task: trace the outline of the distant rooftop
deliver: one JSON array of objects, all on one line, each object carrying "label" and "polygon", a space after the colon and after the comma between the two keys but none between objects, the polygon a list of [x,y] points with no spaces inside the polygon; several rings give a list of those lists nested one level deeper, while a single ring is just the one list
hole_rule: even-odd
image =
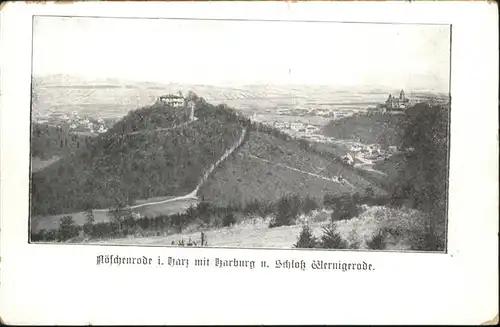
[{"label": "distant rooftop", "polygon": [[183,99],[185,98],[181,95],[171,94],[166,95],[160,96],[160,99]]}]

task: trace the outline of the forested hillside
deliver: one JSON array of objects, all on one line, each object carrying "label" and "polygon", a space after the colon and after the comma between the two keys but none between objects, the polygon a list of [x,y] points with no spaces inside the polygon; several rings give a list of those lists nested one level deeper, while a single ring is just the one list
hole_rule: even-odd
[{"label": "forested hillside", "polygon": [[190,116],[185,108],[173,108],[161,103],[155,103],[155,104],[135,110],[129,112],[124,118],[119,121],[110,129],[110,133],[115,134],[125,134],[140,131],[151,130],[176,126],[187,121]]},{"label": "forested hillside", "polygon": [[54,126],[46,124],[42,124],[32,123],[31,153],[32,157],[36,157],[42,159],[48,159],[54,156],[62,156],[67,155],[75,151],[85,149],[93,141],[91,136],[72,133],[66,128]]},{"label": "forested hillside", "polygon": [[399,146],[402,140],[403,128],[402,124],[405,118],[405,115],[396,115],[384,113],[377,113],[358,114],[337,120],[333,120],[323,129],[324,135],[337,139],[354,140],[366,144],[371,144],[378,143],[384,146],[394,145]]},{"label": "forested hillside", "polygon": [[[181,122],[183,118],[169,117],[176,114],[169,111],[163,111],[164,119],[156,106],[141,109],[128,115],[108,132],[100,136],[88,147],[67,155],[59,161],[32,176],[32,214],[37,215],[67,213],[84,210],[88,208],[105,208],[134,203],[135,199],[142,199],[159,196],[183,195],[192,191],[207,168],[213,163],[240,137],[242,128],[236,121],[232,122],[236,115],[226,108],[212,106],[200,101],[198,105],[199,120],[179,128],[155,131],[155,129],[167,128]],[[138,130],[144,128],[150,133],[126,133]]]}]

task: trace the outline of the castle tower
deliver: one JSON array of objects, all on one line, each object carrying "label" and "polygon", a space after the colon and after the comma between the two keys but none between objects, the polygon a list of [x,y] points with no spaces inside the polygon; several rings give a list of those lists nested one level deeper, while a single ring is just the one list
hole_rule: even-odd
[{"label": "castle tower", "polygon": [[189,104],[190,110],[190,121],[194,121],[195,119],[194,113],[195,109],[195,105],[194,102],[192,102]]},{"label": "castle tower", "polygon": [[404,100],[405,99],[405,95],[404,90],[401,90],[400,95],[400,100]]}]

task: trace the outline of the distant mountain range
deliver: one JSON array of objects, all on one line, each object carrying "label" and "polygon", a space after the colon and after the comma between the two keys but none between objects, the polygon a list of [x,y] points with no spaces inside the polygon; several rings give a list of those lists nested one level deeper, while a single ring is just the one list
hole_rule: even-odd
[{"label": "distant mountain range", "polygon": [[[131,110],[152,104],[158,96],[169,93],[193,91],[200,96],[214,104],[225,103],[237,109],[251,109],[276,108],[282,106],[290,106],[313,105],[319,103],[343,103],[347,104],[364,102],[372,104],[384,101],[388,94],[399,94],[399,89],[362,85],[354,87],[338,87],[327,85],[267,85],[245,84],[224,86],[214,85],[167,83],[125,80],[113,78],[87,78],[71,75],[55,74],[57,75],[38,76],[34,78],[34,84],[33,88],[37,94],[38,101],[34,108],[34,112],[62,111],[67,112],[75,111],[90,114],[99,112],[102,117],[119,118]],[[412,90],[404,90],[411,98]],[[421,93],[429,93],[425,90],[413,90]]]},{"label": "distant mountain range", "polygon": [[[185,84],[127,80],[114,78],[86,78],[73,75],[55,74],[56,75],[34,76],[35,85],[42,88],[62,87],[75,88],[99,88],[103,87],[114,88],[137,88],[167,90],[172,88],[176,89],[193,88],[199,91],[218,92],[233,92],[237,94],[240,92],[259,94],[269,96],[310,94],[316,92],[323,92],[327,91],[331,92],[340,93],[352,92],[359,93],[381,93],[385,94],[399,92],[400,88],[393,88],[368,85],[360,85],[347,87],[343,87],[328,85],[318,85],[306,84],[292,85],[243,84],[221,85]],[[410,90],[404,90],[408,93],[414,92],[425,93],[440,93],[433,90],[425,89],[414,89]]]}]

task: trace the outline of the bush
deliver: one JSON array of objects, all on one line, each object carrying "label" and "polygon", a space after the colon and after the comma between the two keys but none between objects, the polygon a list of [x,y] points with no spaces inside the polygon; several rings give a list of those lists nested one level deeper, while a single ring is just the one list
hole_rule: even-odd
[{"label": "bush", "polygon": [[294,245],[295,248],[314,248],[316,247],[318,242],[317,238],[313,235],[311,230],[309,226],[308,225],[304,225],[298,238],[296,243]]},{"label": "bush", "polygon": [[372,187],[367,187],[365,190],[364,194],[366,198],[371,198],[375,196],[375,192],[374,192]]},{"label": "bush", "polygon": [[270,228],[282,226],[287,226],[291,225],[295,222],[295,218],[298,216],[300,207],[300,198],[296,195],[292,196],[288,195],[284,195],[278,202],[276,206],[276,215],[269,225]]},{"label": "bush", "polygon": [[73,216],[63,216],[65,217],[61,218],[59,229],[58,237],[60,241],[66,241],[74,237],[78,236],[81,229],[81,227],[76,225],[72,217]]},{"label": "bush", "polygon": [[83,226],[83,231],[85,235],[91,236],[93,233],[94,224],[90,222],[86,222]]},{"label": "bush", "polygon": [[382,229],[377,232],[368,242],[367,240],[367,247],[370,249],[377,250],[381,250],[385,248],[385,246],[384,242],[387,235],[386,229]]},{"label": "bush", "polygon": [[233,213],[232,212],[228,212],[224,217],[223,222],[223,226],[226,227],[233,225],[236,221],[236,220]]},{"label": "bush", "polygon": [[304,199],[302,207],[302,212],[305,214],[307,214],[314,210],[318,209],[319,205],[317,204],[315,200],[308,196]]},{"label": "bush", "polygon": [[444,240],[433,233],[429,232],[424,233],[416,235],[410,237],[411,249],[417,251],[444,251]]},{"label": "bush", "polygon": [[336,230],[336,229],[333,225],[328,227],[323,227],[323,235],[321,236],[319,244],[321,248],[328,249],[344,249],[348,248],[347,243],[342,239],[340,235]]},{"label": "bush", "polygon": [[45,229],[42,229],[37,232],[32,232],[31,235],[31,239],[30,237],[31,242],[36,242],[45,241],[46,233]]},{"label": "bush", "polygon": [[334,211],[331,216],[332,221],[345,220],[350,219],[357,216],[361,211],[361,209],[354,203],[350,201],[342,201],[335,206]]},{"label": "bush", "polygon": [[119,234],[119,228],[118,223],[114,222],[101,222],[103,223],[98,223],[93,225],[92,233],[91,236],[93,237],[100,238],[118,236]]}]

